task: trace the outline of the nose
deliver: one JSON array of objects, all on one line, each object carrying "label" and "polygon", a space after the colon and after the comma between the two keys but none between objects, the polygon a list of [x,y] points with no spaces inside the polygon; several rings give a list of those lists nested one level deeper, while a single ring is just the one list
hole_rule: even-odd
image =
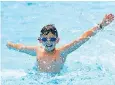
[{"label": "nose", "polygon": [[49,38],[48,40],[47,38],[47,44],[50,44],[51,43]]}]

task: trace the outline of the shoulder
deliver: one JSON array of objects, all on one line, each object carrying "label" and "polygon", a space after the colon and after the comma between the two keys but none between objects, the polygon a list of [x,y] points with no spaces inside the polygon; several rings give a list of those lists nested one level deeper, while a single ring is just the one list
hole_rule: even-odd
[{"label": "shoulder", "polygon": [[44,48],[42,46],[35,46],[36,51],[40,51]]},{"label": "shoulder", "polygon": [[58,47],[60,48],[57,48],[58,53],[59,51],[60,57],[63,57],[64,59],[68,56],[67,55],[64,51],[65,49],[62,47]]}]

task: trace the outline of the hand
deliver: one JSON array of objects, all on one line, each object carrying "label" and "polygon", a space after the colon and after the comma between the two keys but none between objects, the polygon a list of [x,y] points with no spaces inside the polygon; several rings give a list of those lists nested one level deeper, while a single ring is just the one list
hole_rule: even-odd
[{"label": "hand", "polygon": [[110,24],[114,19],[114,15],[112,14],[106,14],[105,17],[104,16],[102,23],[101,21],[101,26],[104,27]]},{"label": "hand", "polygon": [[11,42],[7,42],[6,46],[9,47],[14,43]]},{"label": "hand", "polygon": [[12,47],[17,49],[21,49],[25,47],[24,46],[23,44],[15,44],[11,42],[8,42],[7,45],[8,48]]}]

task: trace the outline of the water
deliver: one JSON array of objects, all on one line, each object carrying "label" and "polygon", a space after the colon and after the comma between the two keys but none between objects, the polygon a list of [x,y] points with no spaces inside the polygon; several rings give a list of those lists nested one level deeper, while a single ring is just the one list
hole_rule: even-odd
[{"label": "water", "polygon": [[1,61],[1,76],[2,82],[1,80],[2,85],[115,85],[115,30],[115,21],[113,22],[102,31],[101,31],[78,49],[69,55],[66,60],[64,67],[61,71],[61,73],[54,76],[53,77],[49,74],[48,74],[37,72],[35,67],[36,57],[32,56],[12,50],[9,50],[6,46],[7,41],[11,41],[15,43],[22,43],[28,45],[39,45],[38,40],[37,42],[37,37],[39,37],[40,31],[43,26],[47,24],[55,24],[59,33],[60,41],[57,47],[61,46],[75,39],[76,39],[85,31],[99,23],[103,18],[103,16],[107,13],[113,13],[115,16],[115,2],[26,2],[22,1],[24,2],[1,2],[1,23],[2,27],[1,32],[1,54],[2,52]]}]

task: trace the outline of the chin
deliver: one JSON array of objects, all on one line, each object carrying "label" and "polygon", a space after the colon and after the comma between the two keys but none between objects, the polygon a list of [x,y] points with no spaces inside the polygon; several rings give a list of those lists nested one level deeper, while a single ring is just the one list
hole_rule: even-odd
[{"label": "chin", "polygon": [[47,47],[46,49],[47,51],[51,51],[55,48],[53,47]]},{"label": "chin", "polygon": [[48,48],[47,51],[51,51],[55,48]]}]

